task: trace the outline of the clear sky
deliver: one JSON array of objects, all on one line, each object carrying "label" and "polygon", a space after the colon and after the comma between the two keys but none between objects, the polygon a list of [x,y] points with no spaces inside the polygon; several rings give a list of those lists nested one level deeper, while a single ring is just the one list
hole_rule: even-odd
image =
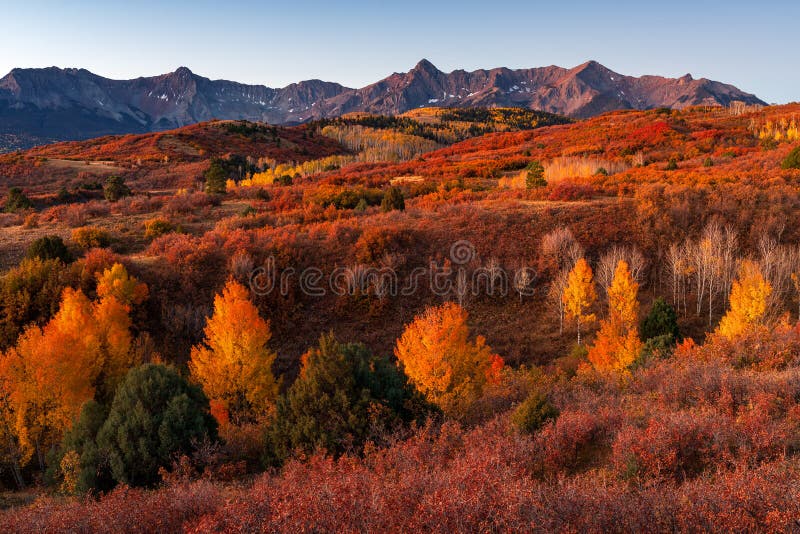
[{"label": "clear sky", "polygon": [[406,71],[424,56],[442,70],[556,65],[572,67],[592,58],[622,74],[680,76],[687,73],[733,84],[770,102],[800,101],[800,70],[797,65],[800,0],[762,0],[758,2],[704,0],[657,2],[621,0],[612,2],[567,1],[407,0],[402,2],[314,0],[259,1],[154,0],[0,0],[0,77],[14,67],[83,67],[101,75],[118,79],[167,73],[183,65],[204,76],[279,87],[308,78],[319,78],[359,88],[396,71]]}]

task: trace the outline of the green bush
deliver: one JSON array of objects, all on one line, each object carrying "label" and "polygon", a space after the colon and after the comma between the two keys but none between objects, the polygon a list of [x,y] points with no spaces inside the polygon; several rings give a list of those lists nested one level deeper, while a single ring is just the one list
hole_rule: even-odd
[{"label": "green bush", "polygon": [[114,483],[109,466],[105,459],[105,455],[97,446],[96,439],[107,418],[108,408],[91,399],[83,405],[79,418],[70,430],[66,433],[56,454],[49,459],[48,477],[52,485],[58,479],[64,479],[65,475],[60,469],[62,459],[72,451],[78,455],[78,470],[75,482],[74,493],[85,493],[89,491],[106,491],[114,487]]},{"label": "green bush", "polygon": [[545,170],[542,164],[538,161],[533,161],[527,166],[526,187],[528,189],[544,187],[548,184],[545,178]]},{"label": "green bush", "polygon": [[54,235],[41,237],[30,244],[26,252],[26,257],[30,259],[37,258],[44,260],[52,259],[56,259],[66,263],[73,261],[73,256],[67,248],[61,237]]},{"label": "green bush", "polygon": [[783,161],[781,165],[782,169],[800,169],[800,145],[799,147],[794,148]]},{"label": "green bush", "polygon": [[405,208],[405,202],[403,193],[401,189],[397,187],[391,187],[384,195],[381,204],[382,211],[387,212],[394,210],[398,210],[403,211]]},{"label": "green bush", "polygon": [[146,364],[130,371],[116,392],[107,418],[97,436],[97,446],[108,459],[111,475],[115,481],[134,486],[151,486],[159,482],[159,468],[169,467],[176,454],[190,454],[197,444],[205,439],[217,440],[217,425],[209,410],[209,402],[202,390],[197,386],[189,383],[172,369],[162,365]]},{"label": "green bush", "polygon": [[19,187],[13,187],[9,189],[6,202],[4,208],[4,212],[12,213],[28,209],[32,207],[32,203],[28,197],[23,192]]},{"label": "green bush", "polygon": [[174,225],[165,219],[155,218],[144,222],[145,233],[144,235],[146,239],[154,239],[171,232],[175,231]]},{"label": "green bush", "polygon": [[278,399],[276,417],[267,434],[268,448],[265,461],[270,464],[279,464],[297,450],[309,453],[317,449],[323,449],[331,454],[338,455],[350,450],[358,452],[367,440],[377,438],[402,423],[409,421],[424,410],[424,404],[408,385],[406,378],[388,359],[372,355],[362,344],[339,344],[331,333],[321,338],[318,346],[307,353],[301,374],[284,396]]},{"label": "green bush", "polygon": [[664,336],[668,336],[672,338],[673,343],[679,339],[679,329],[676,312],[673,307],[666,302],[663,298],[657,298],[653,303],[651,310],[641,323],[640,334],[643,340]]},{"label": "green bush", "polygon": [[325,208],[332,205],[338,209],[356,209],[363,201],[367,206],[381,204],[384,197],[383,193],[380,189],[364,188],[347,188],[341,190],[335,189],[318,191],[311,196],[311,200],[315,203]]},{"label": "green bush", "polygon": [[123,177],[115,176],[111,176],[106,179],[103,189],[105,199],[111,202],[115,202],[124,197],[131,195],[131,189],[125,184],[125,180]]},{"label": "green bush", "polygon": [[670,356],[675,348],[676,345],[675,338],[670,334],[663,335],[652,337],[646,340],[642,348],[641,354],[638,360],[632,367],[636,367],[654,359],[662,359]]},{"label": "green bush", "polygon": [[538,391],[533,393],[515,409],[511,416],[511,421],[521,433],[532,434],[538,430],[548,421],[554,419],[558,416],[558,410],[549,403],[545,395]]}]

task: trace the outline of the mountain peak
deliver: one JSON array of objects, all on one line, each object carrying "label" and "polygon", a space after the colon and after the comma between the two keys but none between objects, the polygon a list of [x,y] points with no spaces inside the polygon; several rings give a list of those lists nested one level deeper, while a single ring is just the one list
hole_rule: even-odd
[{"label": "mountain peak", "polygon": [[189,77],[193,76],[193,72],[188,68],[184,66],[180,66],[175,70],[173,74],[179,77]]},{"label": "mountain peak", "polygon": [[[638,78],[618,74],[593,60],[571,69],[552,67],[513,70],[504,67],[488,70],[442,72],[427,59],[422,59],[407,73],[397,73],[361,89],[349,89],[337,84],[310,81],[279,89],[207,79],[182,66],[170,73],[130,80],[110,80],[79,69],[16,69],[0,81],[0,137],[10,134],[28,139],[72,139],[118,133],[139,133],[200,122],[211,118],[262,121],[278,124],[292,124],[354,112],[394,115],[425,106],[458,107],[485,107],[510,106],[544,110],[579,118],[592,116],[617,109],[681,108],[692,105],[714,103],[725,105],[734,100],[761,105],[759,99],[732,86],[710,81],[694,82],[688,77],[676,79],[653,76]],[[77,131],[72,116],[80,116],[83,126]]]},{"label": "mountain peak", "polygon": [[423,57],[416,65],[412,70],[412,72],[419,72],[436,73],[440,72],[439,69],[428,60]]},{"label": "mountain peak", "polygon": [[594,60],[590,60],[576,67],[572,70],[577,73],[587,72],[596,73],[614,73],[612,71],[600,63]]}]

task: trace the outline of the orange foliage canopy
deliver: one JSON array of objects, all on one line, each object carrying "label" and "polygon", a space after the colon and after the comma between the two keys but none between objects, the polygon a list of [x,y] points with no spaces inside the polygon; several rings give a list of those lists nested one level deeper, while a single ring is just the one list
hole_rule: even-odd
[{"label": "orange foliage canopy", "polygon": [[580,332],[581,324],[594,323],[595,315],[587,312],[595,302],[597,294],[595,290],[592,270],[584,258],[580,258],[568,276],[567,286],[562,296],[562,300],[564,305],[567,316],[575,319],[577,326],[577,340],[579,345],[581,343]]},{"label": "orange foliage canopy", "polygon": [[277,355],[266,347],[272,336],[268,322],[261,318],[256,307],[250,302],[248,289],[231,279],[226,285],[221,295],[215,296],[213,316],[209,318],[205,330],[205,344],[196,346],[192,349],[189,367],[193,378],[201,384],[206,394],[211,400],[215,417],[222,423],[230,420],[236,423],[254,422],[272,413],[278,393],[278,385],[271,368]]},{"label": "orange foliage canopy", "polygon": [[[0,361],[0,383],[9,407],[5,414],[20,447],[20,463],[25,464],[36,451],[41,462],[43,452],[58,441],[78,415],[83,404],[93,398],[109,401],[118,384],[130,368],[136,364],[136,356],[131,350],[129,306],[105,291],[97,302],[92,302],[79,290],[68,288],[63,293],[60,309],[49,323],[42,328],[31,326],[20,337],[16,346],[8,351]],[[141,285],[134,278],[129,278],[123,266],[117,264],[111,269],[137,286]],[[146,293],[146,286],[139,293]]]},{"label": "orange foliage canopy", "polygon": [[481,394],[486,383],[497,379],[503,366],[502,358],[492,352],[481,335],[473,341],[469,341],[468,313],[456,303],[447,303],[437,307],[429,308],[408,325],[396,345],[395,354],[410,379],[428,400],[442,408],[447,413],[455,416],[462,415]]},{"label": "orange foliage canopy", "polygon": [[608,290],[609,317],[601,322],[601,327],[594,344],[589,351],[588,358],[596,370],[626,373],[628,368],[640,354],[642,346],[637,327],[639,308],[637,297],[639,285],[632,277],[627,262],[620,260],[616,268],[612,282]]},{"label": "orange foliage canopy", "polygon": [[765,279],[758,265],[750,260],[745,260],[740,267],[738,278],[733,283],[730,298],[730,308],[719,324],[718,331],[721,335],[731,340],[751,331],[763,324],[763,320],[767,309],[768,300],[772,292],[772,286]]}]

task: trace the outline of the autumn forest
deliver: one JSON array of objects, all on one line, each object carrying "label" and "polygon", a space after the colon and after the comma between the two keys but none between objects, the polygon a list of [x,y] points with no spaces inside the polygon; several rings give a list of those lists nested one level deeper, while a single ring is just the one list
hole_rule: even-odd
[{"label": "autumn forest", "polygon": [[63,142],[0,155],[0,427],[0,525],[8,532],[587,531],[795,531],[800,505],[800,105],[761,106],[735,102],[727,105],[616,111],[581,120],[518,108],[422,108],[391,116],[359,112],[288,127],[221,119],[166,131]]}]

